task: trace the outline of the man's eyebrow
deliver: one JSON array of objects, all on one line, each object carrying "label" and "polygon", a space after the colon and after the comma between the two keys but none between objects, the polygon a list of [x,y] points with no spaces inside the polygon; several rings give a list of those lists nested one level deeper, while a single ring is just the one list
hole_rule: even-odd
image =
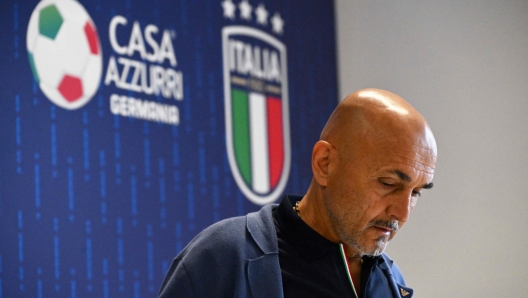
[{"label": "man's eyebrow", "polygon": [[428,183],[423,186],[422,185],[422,189],[429,189],[433,188],[434,184],[435,183],[431,182],[429,183]]},{"label": "man's eyebrow", "polygon": [[399,170],[394,170],[393,172],[402,180],[406,182],[410,182],[411,180],[411,178],[406,174]]},{"label": "man's eyebrow", "polygon": [[[406,174],[399,170],[394,170],[393,172],[402,180],[406,182],[410,182],[411,180],[411,178]],[[426,184],[421,187],[423,189],[429,189],[433,188],[434,184],[435,183],[431,182]]]}]

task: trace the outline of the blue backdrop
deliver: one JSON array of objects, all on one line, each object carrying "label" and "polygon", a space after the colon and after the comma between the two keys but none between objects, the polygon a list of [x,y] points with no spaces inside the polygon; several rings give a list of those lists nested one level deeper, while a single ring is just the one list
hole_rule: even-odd
[{"label": "blue backdrop", "polygon": [[[249,200],[235,180],[226,150],[225,81],[222,30],[234,25],[252,28],[274,38],[284,45],[286,58],[279,61],[283,81],[279,85],[267,84],[281,96],[291,147],[291,161],[283,192],[303,194],[311,179],[311,149],[337,101],[336,63],[333,1],[297,0],[130,1],[80,1],[97,32],[90,45],[102,62],[101,75],[94,92],[81,107],[69,108],[54,102],[41,86],[51,76],[43,73],[61,68],[53,65],[43,68],[41,59],[45,50],[32,48],[27,42],[28,26],[39,1],[2,0],[0,4],[0,213],[0,297],[155,297],[171,260],[200,230],[219,220],[257,210],[261,207]],[[154,94],[124,86],[134,80],[133,65],[160,70],[160,82],[173,87],[172,94]],[[43,14],[50,22],[38,23],[42,35],[75,19],[74,9],[63,9],[74,0],[46,0],[57,7],[63,21],[56,23],[56,10],[49,9]],[[169,108],[172,118],[139,116],[117,104],[151,104],[153,108]],[[131,70],[123,84],[117,81],[110,64],[115,60],[120,78],[128,62]],[[262,41],[239,37],[252,48],[268,46]],[[141,41],[147,53],[154,55],[158,46],[158,60],[141,53]],[[74,43],[66,39],[66,48],[71,50]],[[69,56],[59,55],[60,60],[69,61]],[[75,94],[75,89],[67,84],[66,89]],[[125,99],[112,102],[112,96]],[[113,35],[117,44],[112,46]]]}]

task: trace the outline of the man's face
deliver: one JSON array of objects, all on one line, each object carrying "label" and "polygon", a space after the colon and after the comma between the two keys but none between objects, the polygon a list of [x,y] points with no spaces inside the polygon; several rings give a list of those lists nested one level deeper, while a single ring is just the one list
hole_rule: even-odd
[{"label": "man's face", "polygon": [[384,140],[380,142],[372,142],[356,145],[356,149],[343,152],[334,147],[333,152],[339,158],[336,167],[329,175],[324,200],[326,209],[330,219],[331,226],[342,242],[367,255],[378,255],[382,253],[389,242],[408,219],[410,213],[413,209],[423,189],[431,188],[436,156],[436,148],[434,143],[410,140],[404,141],[399,140],[388,141]]}]

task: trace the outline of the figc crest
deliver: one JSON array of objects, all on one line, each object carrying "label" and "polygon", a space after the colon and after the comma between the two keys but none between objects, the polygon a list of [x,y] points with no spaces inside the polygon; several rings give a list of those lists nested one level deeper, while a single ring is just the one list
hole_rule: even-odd
[{"label": "figc crest", "polygon": [[286,47],[281,41],[266,32],[247,26],[225,26],[222,31],[225,114],[227,151],[231,169],[237,184],[246,197],[252,202],[259,205],[270,203],[278,199],[284,189],[288,179],[291,161],[289,119],[287,69]]}]

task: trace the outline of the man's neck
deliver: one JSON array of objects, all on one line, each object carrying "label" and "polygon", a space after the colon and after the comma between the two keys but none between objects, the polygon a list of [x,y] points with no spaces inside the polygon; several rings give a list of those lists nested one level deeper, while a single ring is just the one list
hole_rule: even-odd
[{"label": "man's neck", "polygon": [[304,222],[323,237],[335,243],[342,243],[333,229],[324,204],[322,190],[312,184],[298,206],[299,215]]},{"label": "man's neck", "polygon": [[[299,215],[304,222],[318,233],[327,239],[335,243],[341,243],[341,241],[331,226],[324,204],[321,190],[316,187],[312,184],[303,198],[296,207]],[[347,258],[349,270],[357,295],[360,296],[361,273],[363,261],[360,252],[354,248],[343,244]]]},{"label": "man's neck", "polygon": [[363,264],[363,260],[361,254],[355,249],[343,244],[343,246],[347,260],[348,267],[356,292],[359,297],[361,289],[361,282],[361,273]]},{"label": "man's neck", "polygon": [[361,291],[361,272],[363,263],[361,258],[349,258],[348,260],[348,264],[349,270],[355,290],[358,296],[360,295]]}]

